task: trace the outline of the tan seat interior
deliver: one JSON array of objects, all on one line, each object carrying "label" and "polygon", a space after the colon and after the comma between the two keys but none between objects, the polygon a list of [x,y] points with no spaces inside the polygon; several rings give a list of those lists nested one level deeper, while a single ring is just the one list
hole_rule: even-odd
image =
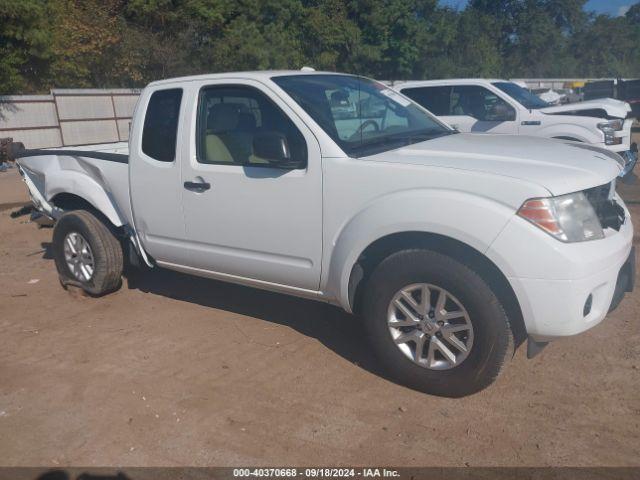
[{"label": "tan seat interior", "polygon": [[205,156],[204,163],[233,163],[242,165],[253,164],[264,164],[268,161],[253,155],[253,136],[257,130],[255,116],[245,105],[238,103],[221,103],[211,106],[207,118],[207,126],[204,145]]}]

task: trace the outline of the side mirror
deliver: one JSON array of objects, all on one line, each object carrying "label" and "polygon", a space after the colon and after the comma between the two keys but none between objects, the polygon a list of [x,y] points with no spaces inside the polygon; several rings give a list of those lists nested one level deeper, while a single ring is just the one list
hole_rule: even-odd
[{"label": "side mirror", "polygon": [[287,140],[283,134],[276,132],[264,132],[255,134],[253,141],[253,154],[258,157],[263,159],[276,166],[283,168],[291,168],[296,167],[291,160],[291,154]]},{"label": "side mirror", "polygon": [[493,107],[488,115],[487,114],[486,120],[491,121],[501,122],[506,121],[515,121],[515,111],[509,106],[503,103],[496,103]]}]

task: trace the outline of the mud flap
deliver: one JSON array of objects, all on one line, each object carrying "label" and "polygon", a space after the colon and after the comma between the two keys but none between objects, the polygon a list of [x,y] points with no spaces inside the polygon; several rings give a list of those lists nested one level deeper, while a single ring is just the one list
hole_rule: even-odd
[{"label": "mud flap", "polygon": [[527,343],[527,359],[531,359],[538,355],[548,344],[550,342],[539,342],[532,340],[529,336]]},{"label": "mud flap", "polygon": [[632,246],[630,253],[626,261],[620,270],[618,276],[612,300],[608,313],[613,311],[619,306],[626,292],[633,292],[635,285],[636,266],[635,257],[635,246]]}]

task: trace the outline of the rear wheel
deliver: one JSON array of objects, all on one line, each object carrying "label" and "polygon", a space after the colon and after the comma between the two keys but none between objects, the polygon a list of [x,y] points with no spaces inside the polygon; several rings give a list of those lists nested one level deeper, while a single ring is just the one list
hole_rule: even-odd
[{"label": "rear wheel", "polygon": [[365,321],[370,341],[376,355],[393,378],[412,388],[436,395],[458,397],[477,392],[492,383],[498,376],[506,360],[513,351],[513,337],[505,311],[497,296],[479,275],[461,262],[440,253],[422,249],[402,251],[392,254],[379,264],[368,281],[364,298]]},{"label": "rear wheel", "polygon": [[120,287],[123,267],[123,254],[121,246],[118,240],[108,228],[90,212],[82,210],[77,210],[64,214],[56,224],[53,235],[53,247],[56,266],[61,282],[65,287],[69,285],[81,288],[90,295],[99,296],[112,292]]}]

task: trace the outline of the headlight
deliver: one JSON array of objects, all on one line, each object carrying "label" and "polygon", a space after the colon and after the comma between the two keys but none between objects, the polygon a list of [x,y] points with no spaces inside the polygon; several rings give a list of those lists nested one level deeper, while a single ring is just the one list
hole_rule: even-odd
[{"label": "headlight", "polygon": [[555,197],[531,199],[524,202],[517,214],[556,238],[564,242],[577,242],[604,238],[604,233],[595,211],[592,205],[582,192],[578,192]]},{"label": "headlight", "polygon": [[622,143],[622,137],[615,137],[615,132],[623,129],[624,122],[620,119],[615,119],[604,122],[598,123],[597,126],[603,133],[605,138],[605,145],[611,145],[618,144]]}]

